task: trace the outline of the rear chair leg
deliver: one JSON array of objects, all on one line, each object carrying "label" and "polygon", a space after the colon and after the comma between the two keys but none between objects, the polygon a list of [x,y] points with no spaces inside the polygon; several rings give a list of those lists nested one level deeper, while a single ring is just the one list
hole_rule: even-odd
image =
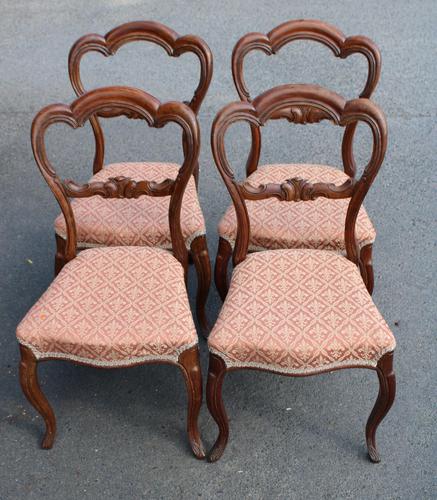
[{"label": "rear chair leg", "polygon": [[46,431],[41,446],[45,449],[50,449],[53,445],[56,433],[56,421],[54,413],[48,401],[42,392],[39,385],[37,375],[37,360],[32,351],[26,346],[20,345],[21,359],[19,369],[20,384],[23,391],[30,404],[34,407],[43,418],[46,426]]},{"label": "rear chair leg", "polygon": [[214,277],[216,287],[219,294],[223,302],[225,299],[229,288],[228,273],[227,274],[229,261],[232,255],[232,247],[230,243],[225,239],[220,237],[219,240],[217,253],[215,262]]},{"label": "rear chair leg", "polygon": [[384,355],[378,362],[376,370],[378,375],[380,387],[377,399],[368,420],[366,427],[366,439],[370,461],[377,463],[380,462],[380,457],[376,447],[375,435],[378,427],[381,422],[387,414],[393,404],[395,396],[396,386],[395,374],[393,370],[393,351]]},{"label": "rear chair leg", "polygon": [[191,254],[196,270],[198,283],[197,287],[196,306],[196,315],[201,328],[202,335],[206,338],[209,331],[209,326],[205,308],[211,282],[211,267],[206,238],[204,234],[195,238],[192,242],[190,248]]},{"label": "rear chair leg", "polygon": [[197,459],[201,459],[205,458],[205,453],[198,427],[198,418],[202,402],[202,379],[198,347],[195,346],[182,352],[179,357],[178,361],[183,373],[186,384],[188,400],[187,430],[190,444],[193,452]]},{"label": "rear chair leg", "polygon": [[55,276],[57,276],[65,264],[65,248],[66,240],[57,234],[55,233],[56,246],[55,263]]},{"label": "rear chair leg", "polygon": [[374,273],[372,260],[372,256],[373,244],[369,244],[361,248],[360,255],[360,259],[363,264],[365,271],[366,276],[364,280],[367,288],[370,295],[372,295],[374,286]]}]

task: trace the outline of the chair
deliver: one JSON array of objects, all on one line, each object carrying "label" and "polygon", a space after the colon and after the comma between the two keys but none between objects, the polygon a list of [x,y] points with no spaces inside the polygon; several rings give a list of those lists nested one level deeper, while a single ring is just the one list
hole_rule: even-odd
[{"label": "chair", "polygon": [[[249,247],[250,252],[269,249],[290,248],[314,248],[337,251],[345,254],[345,243],[342,234],[348,204],[341,200],[319,199],[313,204],[304,203],[286,206],[273,199],[269,199],[256,204],[249,201],[247,205],[252,225]],[[254,50],[260,50],[269,55],[275,54],[285,45],[296,40],[312,40],[321,43],[329,48],[336,57],[345,58],[352,54],[361,53],[366,57],[368,64],[368,77],[360,97],[370,98],[378,82],[381,69],[381,57],[377,46],[369,39],[363,36],[354,36],[346,38],[344,34],[336,28],[326,23],[315,20],[297,20],[287,22],[275,28],[267,34],[257,33],[247,33],[236,43],[232,56],[232,69],[233,79],[240,99],[244,102],[251,102],[250,94],[244,79],[243,66],[245,55]],[[343,145],[344,173],[327,165],[283,164],[258,166],[261,152],[261,135],[258,127],[251,123],[251,148],[246,166],[246,174],[249,181],[255,184],[270,182],[279,183],[288,178],[297,177],[307,178],[313,182],[344,182],[348,176],[355,176],[356,167],[352,157],[344,157],[353,142],[356,126],[352,125],[347,127]],[[215,284],[223,301],[229,287],[227,269],[235,242],[237,229],[235,210],[230,206],[219,223],[219,241],[214,274]],[[365,264],[366,271],[365,276],[367,288],[372,294],[373,282],[372,249],[376,234],[372,224],[363,206],[358,215],[357,228],[357,237],[360,245],[361,259]],[[300,221],[299,225],[294,224],[296,220]]]},{"label": "chair", "polygon": [[[172,364],[180,368],[185,379],[188,395],[188,436],[192,450],[197,458],[204,458],[204,453],[197,422],[202,399],[202,385],[197,336],[190,309],[185,285],[188,263],[188,254],[181,228],[181,212],[182,198],[198,159],[200,143],[198,122],[194,113],[187,105],[179,102],[162,103],[142,90],[123,87],[107,87],[85,93],[70,105],[56,104],[47,107],[38,113],[32,124],[32,146],[37,165],[56,198],[66,221],[65,264],[47,290],[25,316],[17,328],[17,336],[21,352],[20,379],[22,390],[29,401],[44,419],[46,427],[42,448],[51,448],[55,439],[56,427],[55,414],[38,385],[37,368],[39,361],[60,360],[102,368],[119,368],[152,363]],[[50,125],[63,122],[73,128],[81,127],[91,117],[108,110],[143,120],[151,127],[161,128],[170,122],[178,123],[185,137],[184,160],[176,179],[166,179],[161,182],[142,180],[138,181],[120,176],[81,185],[69,180],[60,179],[47,157],[45,147],[45,134]],[[136,199],[141,196],[170,197],[168,216],[172,246],[171,251],[145,246],[116,246],[86,249],[76,256],[77,238],[75,215],[70,198],[81,199],[97,195],[109,199]]]},{"label": "chair", "polygon": [[[395,376],[393,370],[393,355],[395,340],[389,328],[374,304],[361,276],[365,272],[356,235],[356,223],[361,205],[383,161],[387,140],[386,122],[383,114],[375,104],[364,98],[346,101],[337,94],[314,85],[284,85],[266,91],[251,102],[234,102],[221,110],[214,120],[211,136],[214,159],[232,198],[237,216],[237,235],[233,255],[234,270],[231,279],[230,287],[217,321],[208,339],[210,358],[207,388],[208,407],[219,428],[219,435],[209,455],[209,461],[220,459],[228,440],[229,426],[222,398],[222,385],[226,372],[244,369],[253,369],[291,376],[307,376],[347,368],[366,368],[376,370],[380,385],[379,395],[367,423],[366,438],[370,460],[379,461],[375,438],[376,429],[392,405],[395,394]],[[345,128],[345,135],[359,120],[369,126],[373,136],[372,156],[359,179],[352,176],[340,183],[311,182],[300,178],[289,178],[280,183],[253,185],[249,181],[237,182],[226,157],[224,142],[227,127],[238,121],[245,121],[256,127],[262,126],[270,119],[286,119],[291,122],[312,123],[325,119]],[[313,203],[321,197],[337,200],[349,199],[344,231],[346,255],[314,249],[291,249],[269,250],[248,254],[251,228],[250,214],[246,206],[246,199],[258,203],[262,200],[274,198],[283,203]],[[353,158],[350,143],[344,158]]]},{"label": "chair", "polygon": [[[171,238],[167,220],[168,212],[168,200],[162,199],[157,203],[147,197],[136,200],[128,199],[118,200],[95,197],[75,200],[72,206],[76,217],[78,249],[100,246],[124,245],[155,246],[167,249],[171,248]],[[114,56],[121,46],[136,41],[148,41],[159,45],[173,58],[188,52],[194,53],[198,57],[200,64],[200,81],[188,106],[197,114],[209,87],[213,72],[212,54],[207,44],[199,37],[192,35],[180,36],[171,29],[159,23],[150,21],[138,21],[124,24],[112,30],[104,36],[89,34],[82,37],[71,47],[68,64],[70,79],[77,97],[86,92],[80,76],[80,65],[83,55],[94,50],[106,56]],[[211,279],[211,272],[205,230],[205,223],[199,203],[196,189],[199,173],[199,167],[197,162],[193,172],[195,181],[189,180],[182,205],[181,222],[184,240],[196,269],[198,281],[196,304],[197,317],[203,333],[209,329],[205,311],[205,307]],[[98,117],[114,117],[118,115],[117,110],[109,108],[90,117],[96,145],[92,181],[104,181],[113,176],[126,176],[138,180],[145,178],[158,182],[166,178],[175,178],[179,170],[179,165],[164,162],[158,163],[144,162],[130,163],[118,163],[104,166],[104,136]],[[65,261],[65,246],[66,224],[61,213],[55,221],[56,254],[55,259],[55,273],[59,272]]]}]

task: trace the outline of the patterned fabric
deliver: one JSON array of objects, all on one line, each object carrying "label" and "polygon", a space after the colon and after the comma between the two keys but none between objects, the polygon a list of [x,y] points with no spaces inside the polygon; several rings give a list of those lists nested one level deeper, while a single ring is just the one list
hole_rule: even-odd
[{"label": "patterned fabric", "polygon": [[37,358],[57,357],[103,366],[123,366],[153,359],[176,361],[180,352],[196,344],[197,338],[185,287],[183,269],[179,262],[167,251],[155,248],[139,247],[109,247],[83,250],[78,256],[65,266],[46,291],[26,315],[17,328],[17,335],[19,342],[31,348]]},{"label": "patterned fabric", "polygon": [[[251,231],[249,250],[253,251],[265,249],[298,248],[323,249],[344,252],[345,248],[344,236],[346,212],[350,199],[342,199],[338,200],[323,198],[319,198],[313,201],[303,202],[286,202],[273,199],[246,202],[249,215]],[[261,184],[270,182],[279,183],[291,178],[296,177],[308,180],[312,182],[330,182],[340,185],[349,177],[343,172],[330,166],[311,165],[303,164],[291,165],[278,164],[259,167],[256,172],[248,177],[248,181],[255,186]],[[376,234],[372,224],[364,208],[361,208],[357,219],[356,230],[357,240],[361,247],[374,242]],[[218,230],[221,237],[229,241],[233,247],[236,238],[237,224],[233,204],[228,209],[219,224]]]},{"label": "patterned fabric", "polygon": [[292,249],[252,253],[234,269],[229,291],[216,323],[208,339],[209,348],[223,358],[228,366],[255,367],[286,373],[309,374],[344,366],[375,366],[382,355],[395,349],[395,340],[389,328],[368,294],[357,267],[344,257],[336,253],[319,250],[306,250]]},{"label": "patterned fabric", "polygon": [[[154,246],[171,249],[171,242],[168,218],[170,197],[158,197],[142,196],[137,199],[105,199],[99,196],[93,196],[87,198],[73,199],[72,204],[77,230],[78,247],[107,246]],[[104,181],[110,177],[123,176],[130,177],[137,181],[146,180],[159,182],[167,178],[176,178],[180,166],[172,163],[122,163],[108,165],[90,179],[94,181]],[[192,178],[187,185],[184,195],[181,213],[181,222],[182,232],[188,249],[194,238],[205,233],[205,225],[203,215],[199,203],[194,179]],[[65,217],[61,214],[55,219],[55,230],[58,235],[65,239],[66,231]]]}]

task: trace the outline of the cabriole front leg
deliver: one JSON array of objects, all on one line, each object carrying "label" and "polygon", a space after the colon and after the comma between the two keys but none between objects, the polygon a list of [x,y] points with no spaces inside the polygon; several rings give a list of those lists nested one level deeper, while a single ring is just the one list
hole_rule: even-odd
[{"label": "cabriole front leg", "polygon": [[188,400],[187,427],[188,436],[191,448],[196,458],[201,459],[205,458],[205,453],[198,426],[198,419],[202,401],[202,379],[198,347],[195,346],[181,353],[179,357],[179,364],[182,370],[186,384]]},{"label": "cabriole front leg", "polygon": [[37,371],[37,360],[30,348],[20,345],[20,349],[21,359],[19,367],[19,375],[21,387],[25,396],[29,402],[43,418],[46,426],[46,431],[41,446],[45,449],[50,449],[53,445],[56,433],[56,421],[54,413],[48,401],[41,390],[38,382]]},{"label": "cabriole front leg", "polygon": [[222,388],[224,377],[226,373],[226,365],[223,359],[210,352],[207,388],[207,405],[209,410],[219,429],[219,435],[215,443],[209,453],[207,458],[209,462],[214,462],[220,459],[224,451],[228,441],[229,433],[229,424],[222,397]]},{"label": "cabriole front leg", "polygon": [[366,427],[366,439],[370,461],[377,463],[380,462],[380,456],[377,450],[375,437],[377,428],[389,411],[394,401],[396,389],[396,385],[395,374],[393,370],[393,351],[384,355],[378,362],[376,370],[378,375],[379,383],[379,391],[377,399],[368,420]]}]

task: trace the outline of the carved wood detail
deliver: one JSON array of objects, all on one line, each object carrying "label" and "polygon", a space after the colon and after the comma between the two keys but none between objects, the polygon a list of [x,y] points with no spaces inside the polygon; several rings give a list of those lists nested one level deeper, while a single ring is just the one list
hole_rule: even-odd
[{"label": "carved wood detail", "polygon": [[331,116],[321,109],[316,108],[309,106],[301,105],[296,106],[292,106],[288,109],[282,110],[272,115],[270,119],[286,119],[288,122],[298,124],[310,124],[317,123],[323,120],[330,120]]},{"label": "carved wood detail", "polygon": [[[71,48],[68,60],[69,77],[74,90],[77,96],[84,94],[85,90],[80,73],[80,64],[83,56],[89,52],[97,52],[106,57],[115,55],[120,47],[131,42],[146,41],[159,45],[172,57],[178,57],[185,53],[194,53],[199,60],[200,64],[200,76],[199,83],[191,100],[186,104],[197,114],[206,95],[212,78],[213,70],[213,57],[210,49],[204,40],[194,35],[187,35],[181,36],[169,27],[154,21],[136,21],[123,24],[113,29],[103,36],[96,34],[87,34],[78,39]],[[97,173],[103,167],[104,157],[104,135],[98,117],[110,118],[123,115],[131,119],[140,119],[141,115],[132,110],[122,109],[114,106],[101,110],[89,119],[94,133],[96,146],[93,167],[93,172]],[[198,182],[198,165],[194,172],[196,182]]]},{"label": "carved wood detail", "polygon": [[[52,190],[60,206],[66,221],[67,231],[65,246],[64,262],[70,261],[76,254],[77,238],[74,217],[69,197],[85,197],[95,195],[113,198],[136,198],[141,195],[160,196],[170,195],[169,220],[173,253],[187,271],[188,255],[180,223],[180,215],[183,195],[187,184],[198,162],[200,143],[199,126],[194,112],[185,104],[175,101],[162,104],[152,96],[138,89],[123,87],[107,87],[91,91],[78,98],[70,105],[55,104],[45,108],[38,113],[33,121],[31,135],[33,152],[40,171]],[[80,127],[96,113],[114,108],[133,113],[153,127],[160,128],[172,121],[181,127],[185,143],[184,149],[184,161],[175,180],[167,179],[162,182],[136,181],[123,177],[112,178],[104,182],[93,182],[83,185],[70,181],[61,181],[47,156],[45,146],[45,134],[48,127],[56,123],[64,123],[75,129]]]},{"label": "carved wood detail", "polygon": [[[368,74],[366,84],[359,97],[370,98],[378,83],[381,71],[381,54],[376,44],[368,38],[363,36],[356,36],[346,37],[338,28],[319,20],[307,20],[303,19],[288,21],[276,27],[266,34],[260,33],[249,33],[243,36],[235,45],[232,56],[232,71],[234,84],[241,100],[251,102],[251,97],[244,78],[244,60],[247,54],[255,50],[261,51],[268,55],[274,55],[285,45],[296,40],[306,40],[318,42],[328,47],[336,57],[344,59],[350,55],[360,53],[367,59],[368,67]],[[250,176],[256,169],[260,158],[261,142],[260,130],[256,126],[251,125],[252,144],[246,166],[246,174]],[[355,174],[356,166],[347,157],[343,157],[345,172],[351,176]],[[345,141],[352,141],[356,128],[356,124],[352,124],[345,135]],[[308,121],[294,123],[315,123]]]},{"label": "carved wood detail", "polygon": [[168,196],[173,193],[175,182],[173,179],[166,179],[160,183],[152,181],[136,181],[130,178],[120,176],[109,178],[103,182],[93,182],[81,185],[77,184],[71,180],[63,181],[63,187],[67,196],[71,197],[82,198],[94,195],[98,195],[104,198],[137,198],[142,195],[155,196]]},{"label": "carved wood detail", "polygon": [[[337,94],[319,86],[299,84],[278,86],[263,93],[251,102],[235,102],[226,106],[217,114],[212,127],[211,138],[214,159],[233,200],[237,218],[237,236],[233,254],[234,266],[244,260],[248,252],[250,228],[250,223],[245,200],[258,200],[273,197],[286,201],[312,200],[321,196],[329,198],[351,198],[345,220],[345,241],[347,257],[361,267],[359,251],[355,236],[355,225],[358,213],[365,196],[379,170],[385,155],[387,140],[387,128],[385,118],[381,110],[369,100],[363,98],[347,101]],[[224,143],[226,131],[231,124],[240,121],[245,121],[258,130],[269,120],[280,117],[286,119],[293,118],[294,114],[289,111],[295,108],[306,110],[299,118],[310,115],[309,109],[315,110],[315,116],[328,119],[336,125],[345,127],[345,134],[350,134],[350,130],[360,121],[367,124],[372,131],[373,141],[372,155],[360,179],[356,180],[353,176],[340,187],[329,183],[311,183],[304,179],[289,179],[280,184],[269,184],[258,186],[252,186],[247,182],[240,183],[236,181],[226,155]],[[343,141],[343,156],[348,157],[350,166],[353,161],[352,140]]]},{"label": "carved wood detail", "polygon": [[327,46],[336,57],[345,58],[353,54],[360,53],[366,57],[368,64],[368,74],[365,86],[359,97],[369,98],[373,92],[379,80],[381,69],[381,57],[379,49],[373,41],[363,36],[356,36],[346,37],[338,28],[319,20],[307,20],[303,19],[288,21],[276,27],[266,34],[260,33],[249,33],[243,36],[235,45],[232,56],[232,72],[235,85],[241,100],[251,101],[250,94],[244,79],[243,68],[244,59],[252,50],[259,50],[268,55],[276,54],[284,45],[297,40],[312,40]]},{"label": "carved wood detail", "polygon": [[351,179],[347,180],[341,187],[331,183],[312,183],[304,179],[295,178],[285,180],[282,184],[273,183],[263,184],[256,187],[253,186],[247,181],[240,185],[240,191],[245,200],[260,200],[274,197],[281,201],[292,201],[296,202],[303,201],[312,201],[319,197],[333,198],[337,199],[344,198],[349,198],[353,193],[355,182]]}]

